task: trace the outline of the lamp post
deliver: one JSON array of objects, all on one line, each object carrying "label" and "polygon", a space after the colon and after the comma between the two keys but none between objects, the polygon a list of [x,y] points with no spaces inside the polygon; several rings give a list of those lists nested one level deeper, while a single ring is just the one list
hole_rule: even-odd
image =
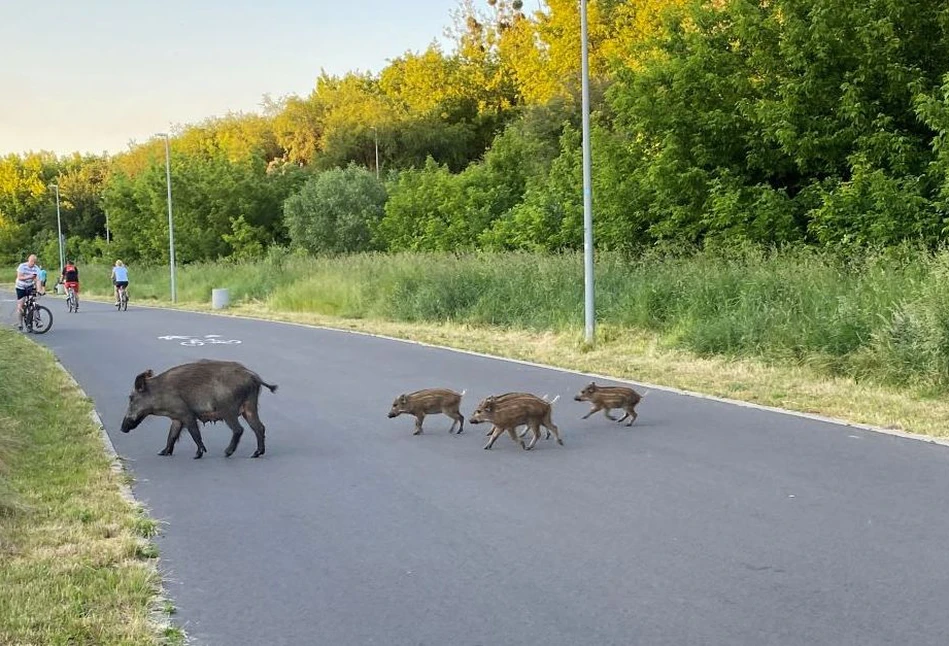
[{"label": "lamp post", "polygon": [[170,260],[170,273],[171,295],[172,302],[176,303],[175,257],[174,240],[174,234],[172,212],[172,201],[170,171],[170,139],[168,133],[157,133],[156,136],[165,137],[166,169],[167,199],[168,209],[169,238]]},{"label": "lamp post", "polygon": [[581,34],[582,84],[583,188],[584,219],[585,315],[585,339],[588,344],[594,341],[594,274],[593,251],[591,164],[589,102],[589,74],[587,28],[587,0],[580,0]]},{"label": "lamp post", "polygon": [[59,192],[59,188],[58,184],[51,184],[49,187],[54,189],[56,198],[57,222],[59,252],[60,268],[60,276],[62,273],[65,262],[65,258],[63,246],[60,205]]},{"label": "lamp post", "polygon": [[375,165],[376,175],[377,181],[379,178],[379,162],[378,139],[378,134],[376,126],[370,126],[374,132],[375,152]]}]

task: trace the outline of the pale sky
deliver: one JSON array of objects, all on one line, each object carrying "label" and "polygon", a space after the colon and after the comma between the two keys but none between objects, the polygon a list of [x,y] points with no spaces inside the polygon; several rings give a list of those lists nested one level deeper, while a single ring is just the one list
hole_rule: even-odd
[{"label": "pale sky", "polygon": [[127,151],[130,139],[140,142],[175,125],[194,123],[232,111],[260,112],[262,96],[309,95],[321,70],[337,76],[349,71],[377,72],[406,51],[421,52],[437,39],[447,53],[451,47],[444,34],[461,4],[459,0],[362,0],[357,2],[313,0],[0,0],[0,43],[4,49],[0,69],[0,155],[46,150],[59,154]]}]

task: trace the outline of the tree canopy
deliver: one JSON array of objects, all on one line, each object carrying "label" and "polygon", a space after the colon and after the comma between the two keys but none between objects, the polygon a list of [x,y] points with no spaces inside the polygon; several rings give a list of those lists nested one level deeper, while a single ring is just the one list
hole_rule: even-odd
[{"label": "tree canopy", "polygon": [[[593,136],[593,207],[597,247],[631,252],[658,244],[691,247],[710,240],[808,244],[837,248],[893,245],[907,240],[935,247],[947,234],[949,154],[944,143],[949,124],[949,7],[931,0],[596,0],[588,3]],[[171,178],[178,258],[182,261],[255,257],[274,244],[300,246],[312,252],[421,249],[574,249],[582,247],[579,3],[547,0],[528,10],[520,0],[460,0],[451,31],[454,46],[397,54],[379,73],[318,74],[309,95],[267,99],[263,114],[234,114],[176,128],[171,141]],[[148,262],[168,261],[164,142],[155,138],[108,157],[31,152],[0,157],[0,255],[10,264],[32,251],[56,259],[56,212],[51,183],[59,184],[63,229],[69,253],[91,258],[106,254]]]}]

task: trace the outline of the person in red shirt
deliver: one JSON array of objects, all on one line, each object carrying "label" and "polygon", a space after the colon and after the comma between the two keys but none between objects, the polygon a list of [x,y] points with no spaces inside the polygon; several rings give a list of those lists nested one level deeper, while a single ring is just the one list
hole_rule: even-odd
[{"label": "person in red shirt", "polygon": [[64,266],[61,277],[68,294],[68,289],[73,289],[76,295],[76,311],[78,311],[79,277],[79,271],[74,262],[70,261]]}]

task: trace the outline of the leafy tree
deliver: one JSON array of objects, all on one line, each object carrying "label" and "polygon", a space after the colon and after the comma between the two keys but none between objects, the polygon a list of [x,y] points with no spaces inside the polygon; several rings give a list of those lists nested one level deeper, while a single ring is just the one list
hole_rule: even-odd
[{"label": "leafy tree", "polygon": [[386,198],[385,186],[376,179],[374,173],[350,163],[347,168],[320,172],[304,184],[300,192],[288,198],[284,205],[284,213],[292,244],[297,247],[315,253],[339,253],[365,251],[374,248],[373,238],[376,226],[382,217]]}]

